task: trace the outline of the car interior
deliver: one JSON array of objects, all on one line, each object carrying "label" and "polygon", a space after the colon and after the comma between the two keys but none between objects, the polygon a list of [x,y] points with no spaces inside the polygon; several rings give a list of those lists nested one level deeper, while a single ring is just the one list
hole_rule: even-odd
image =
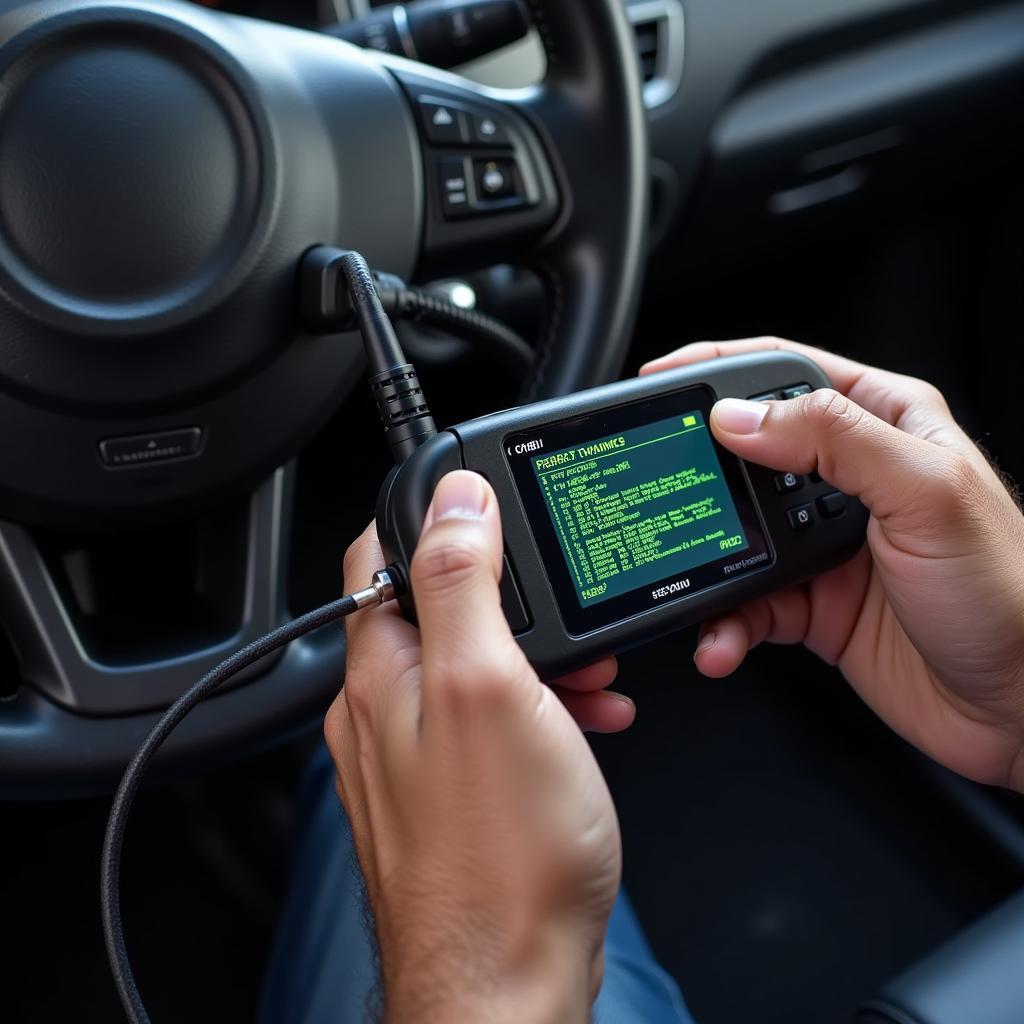
[{"label": "car interior", "polygon": [[[489,346],[415,319],[396,324],[440,426],[635,374],[644,362],[693,341],[780,335],[933,382],[1008,481],[1024,480],[1019,409],[1024,282],[1024,2],[1012,0],[412,0],[402,8],[361,0],[0,0],[0,897],[5,931],[0,1019],[27,1022],[122,1020],[104,946],[98,895],[100,851],[113,788],[160,712],[217,661],[275,626],[341,595],[343,552],[370,520],[390,459],[376,422],[357,333],[312,333],[295,300],[299,258],[317,244],[358,249],[374,267],[506,324],[532,346],[532,366],[518,373]],[[692,665],[696,627],[623,653],[617,687],[637,701],[638,720],[624,735],[591,737],[622,822],[625,884],[660,964],[677,980],[699,1024],[1010,1024],[1024,1019],[1024,797],[957,778],[902,742],[865,708],[838,673],[801,648],[761,646],[730,679],[704,680]],[[344,675],[344,629],[333,624],[265,660],[198,707],[167,742],[138,798],[124,851],[122,900],[133,965],[154,1020],[253,1021],[262,979],[286,889],[295,787]]]}]

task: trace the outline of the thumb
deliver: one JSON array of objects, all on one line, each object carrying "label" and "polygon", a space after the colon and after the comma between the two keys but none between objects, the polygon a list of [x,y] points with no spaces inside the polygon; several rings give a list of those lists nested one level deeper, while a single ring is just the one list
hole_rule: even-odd
[{"label": "thumb", "polygon": [[974,472],[970,459],[961,451],[911,435],[885,422],[833,389],[822,389],[793,400],[777,402],[755,402],[724,398],[713,407],[710,422],[714,435],[726,447],[743,459],[780,470],[802,473],[816,472],[826,481],[846,494],[859,498],[878,520],[901,516],[939,522],[951,498],[962,499]]},{"label": "thumb", "polygon": [[482,696],[488,688],[498,687],[522,674],[510,670],[526,666],[513,640],[501,607],[499,585],[502,569],[502,537],[498,506],[493,490],[481,476],[467,471],[456,471],[447,475],[438,483],[411,566],[411,579],[421,634],[424,704],[443,696]]}]

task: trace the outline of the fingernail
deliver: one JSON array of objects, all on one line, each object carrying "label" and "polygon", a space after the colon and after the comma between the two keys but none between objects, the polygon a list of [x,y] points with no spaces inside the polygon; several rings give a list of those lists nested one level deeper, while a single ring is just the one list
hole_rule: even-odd
[{"label": "fingernail", "polygon": [[732,398],[728,398],[717,401],[712,412],[713,421],[724,432],[742,435],[749,435],[758,431],[770,407],[767,402],[756,402]]},{"label": "fingernail", "polygon": [[702,637],[695,651],[695,657],[709,650],[714,647],[718,637],[714,631],[710,631]]},{"label": "fingernail", "polygon": [[433,501],[433,520],[452,517],[469,518],[479,518],[483,513],[486,502],[486,492],[482,478],[475,473],[464,471],[457,471],[444,476],[436,488]]}]

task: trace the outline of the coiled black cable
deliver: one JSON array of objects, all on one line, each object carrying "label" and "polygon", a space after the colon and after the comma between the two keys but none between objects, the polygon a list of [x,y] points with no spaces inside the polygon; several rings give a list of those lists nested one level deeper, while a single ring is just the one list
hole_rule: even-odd
[{"label": "coiled black cable", "polygon": [[528,342],[501,321],[477,310],[462,308],[427,290],[407,285],[393,295],[381,294],[385,307],[393,317],[447,330],[458,337],[482,345],[486,352],[515,372],[524,376],[533,368],[535,352]]},{"label": "coiled black cable", "polygon": [[[214,667],[172,704],[159,719],[127,767],[113,800],[102,851],[100,893],[102,919],[107,953],[118,993],[130,1024],[149,1024],[149,1019],[131,969],[124,934],[120,897],[121,860],[127,821],[145,771],[169,735],[198,703],[237,673],[303,635],[365,607],[382,604],[395,598],[406,584],[395,566],[375,572],[370,586],[307,613],[258,638]],[[388,386],[378,388],[378,402],[387,434],[397,458],[403,458],[436,432],[413,368],[406,361],[396,334],[381,305],[366,261],[358,253],[333,250],[325,254],[342,270],[347,295],[363,338],[374,379],[385,378]]]},{"label": "coiled black cable", "polygon": [[325,246],[316,246],[306,252],[300,264],[299,285],[299,312],[305,328],[315,334],[361,329],[372,374],[392,368],[401,351],[393,330],[379,311],[394,319],[403,319],[446,330],[476,347],[525,378],[533,368],[536,357],[533,347],[517,333],[495,317],[479,311],[458,306],[433,291],[408,284],[396,275],[368,268],[361,254]]},{"label": "coiled black cable", "polygon": [[353,251],[339,251],[338,259],[345,279],[339,282],[339,288],[343,284],[361,334],[369,366],[373,374],[386,373],[407,363],[399,341],[376,288],[371,271],[362,255]]},{"label": "coiled black cable", "polygon": [[361,607],[355,596],[348,595],[304,615],[259,638],[218,664],[172,704],[159,720],[133,758],[126,770],[113,801],[102,852],[101,865],[101,907],[107,954],[120,999],[131,1024],[149,1024],[149,1019],[131,970],[124,935],[120,901],[120,876],[122,851],[127,820],[146,768],[171,732],[194,707],[225,681],[262,658],[309,632],[352,613]]}]

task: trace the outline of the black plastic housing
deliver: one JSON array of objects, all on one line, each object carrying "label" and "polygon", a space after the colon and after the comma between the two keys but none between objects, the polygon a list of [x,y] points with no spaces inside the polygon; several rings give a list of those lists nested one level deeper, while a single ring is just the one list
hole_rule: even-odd
[{"label": "black plastic housing", "polygon": [[[813,389],[831,386],[827,376],[810,360],[791,353],[775,352],[739,356],[606,386],[485,416],[442,431],[388,477],[378,497],[377,531],[386,559],[407,570],[418,542],[424,515],[438,480],[448,472],[463,467],[483,474],[495,490],[501,511],[507,561],[502,590],[504,608],[522,649],[543,679],[556,676],[782,588],[800,583],[847,560],[863,545],[868,513],[857,500],[847,499],[844,513],[834,518],[817,517],[809,528],[794,529],[787,514],[796,507],[810,505],[837,489],[811,476],[797,493],[779,493],[773,471],[744,463],[719,447],[717,454],[727,476],[749,490],[749,500],[729,484],[735,500],[751,505],[769,554],[752,568],[576,636],[568,627],[552,578],[562,569],[544,557],[537,535],[547,524],[531,524],[506,453],[506,439],[565,421],[700,386],[710,390],[714,398],[758,396],[803,384]],[[402,598],[403,613],[415,622],[414,594]]]}]

